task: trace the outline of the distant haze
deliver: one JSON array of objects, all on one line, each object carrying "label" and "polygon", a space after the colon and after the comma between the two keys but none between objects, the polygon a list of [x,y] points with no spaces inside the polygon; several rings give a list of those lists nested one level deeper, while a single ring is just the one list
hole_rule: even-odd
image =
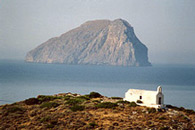
[{"label": "distant haze", "polygon": [[156,1],[136,0],[74,0],[76,1],[70,0],[0,0],[0,59],[24,59],[27,52],[32,49],[51,38],[62,34],[72,29],[89,20],[104,19],[109,19],[111,20],[119,18],[125,19],[127,21],[132,25],[137,36],[148,48],[149,60],[152,63],[161,64],[195,64],[194,55],[195,57],[195,7],[194,9],[195,1],[193,0],[160,0]]}]

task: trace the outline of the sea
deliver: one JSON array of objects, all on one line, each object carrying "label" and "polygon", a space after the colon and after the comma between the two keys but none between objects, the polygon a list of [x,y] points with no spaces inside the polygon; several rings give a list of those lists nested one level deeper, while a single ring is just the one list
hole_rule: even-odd
[{"label": "sea", "polygon": [[135,89],[156,90],[159,85],[162,86],[164,96],[165,100],[165,104],[170,104],[179,107],[183,107],[195,110],[195,65],[154,65],[151,67],[134,67],[112,66],[81,65],[50,64],[32,63],[27,63],[23,61],[9,60],[0,60],[0,105],[5,104],[10,104],[15,102],[24,100],[32,97],[36,97],[39,95],[55,95],[53,94],[72,92],[70,93],[88,94],[93,91],[98,92],[103,95],[110,97],[125,97],[125,92],[129,89]]}]

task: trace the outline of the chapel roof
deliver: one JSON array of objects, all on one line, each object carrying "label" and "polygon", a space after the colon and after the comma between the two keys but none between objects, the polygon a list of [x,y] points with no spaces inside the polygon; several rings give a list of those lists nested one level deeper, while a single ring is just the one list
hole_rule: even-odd
[{"label": "chapel roof", "polygon": [[155,91],[148,90],[136,89],[129,89],[128,91],[129,93],[138,94],[147,94],[145,93],[150,94],[157,94],[159,92]]}]

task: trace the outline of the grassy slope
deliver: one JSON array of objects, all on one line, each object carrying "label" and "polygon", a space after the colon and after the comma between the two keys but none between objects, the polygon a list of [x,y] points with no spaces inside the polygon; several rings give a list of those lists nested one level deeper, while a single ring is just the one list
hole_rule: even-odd
[{"label": "grassy slope", "polygon": [[88,95],[80,96],[82,95],[74,94],[67,93],[65,94],[60,94],[52,96],[40,96],[23,101],[8,105],[4,105],[0,106],[0,130],[9,129],[54,129],[58,130],[63,129],[131,129],[141,129],[145,128],[158,129],[195,129],[195,112],[192,110],[186,110],[186,109],[169,106],[171,108],[166,111],[159,112],[154,109],[145,107],[137,106],[133,103],[125,102],[121,99],[116,97],[114,98],[110,98],[99,95],[96,93],[92,93]]}]

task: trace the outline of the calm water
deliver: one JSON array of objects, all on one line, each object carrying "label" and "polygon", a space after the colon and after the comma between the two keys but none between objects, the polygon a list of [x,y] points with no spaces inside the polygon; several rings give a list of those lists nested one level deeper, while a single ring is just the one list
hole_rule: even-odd
[{"label": "calm water", "polygon": [[187,108],[195,109],[195,66],[161,65],[155,65],[152,67],[119,67],[107,66],[73,65],[51,64],[42,64],[26,63],[22,61],[14,61],[0,60],[0,104],[12,103],[18,101],[23,100],[27,98],[34,97],[41,94],[51,95],[59,93],[71,92],[74,93],[87,94],[92,91],[96,91],[104,95],[109,96],[117,96],[124,97],[125,92],[130,88],[146,89],[151,90],[156,90],[157,85],[161,85],[163,88],[163,92],[165,96],[165,103],[174,105],[179,106],[183,106]]}]

